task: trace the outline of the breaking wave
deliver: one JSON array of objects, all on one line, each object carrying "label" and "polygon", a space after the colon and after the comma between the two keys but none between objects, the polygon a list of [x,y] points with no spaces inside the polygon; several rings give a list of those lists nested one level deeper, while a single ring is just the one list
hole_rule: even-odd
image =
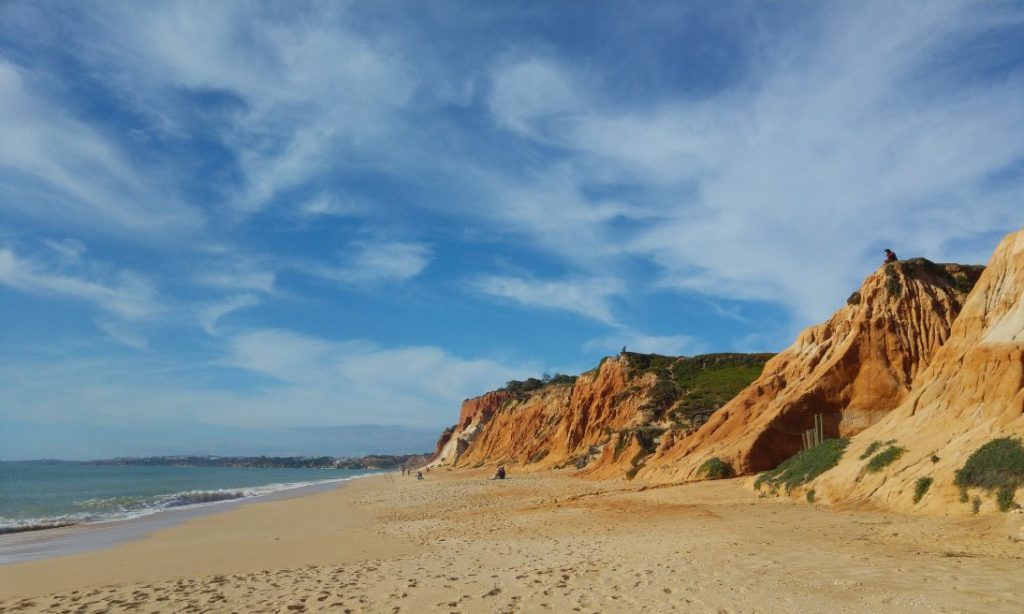
[{"label": "breaking wave", "polygon": [[211,490],[191,490],[150,497],[121,497],[102,499],[89,499],[76,502],[76,506],[83,511],[76,513],[44,518],[29,518],[13,519],[0,517],[0,535],[58,528],[88,523],[94,523],[133,519],[167,510],[204,507],[230,501],[261,496],[299,488],[353,480],[363,475],[340,478],[290,483],[278,483],[255,487]]}]

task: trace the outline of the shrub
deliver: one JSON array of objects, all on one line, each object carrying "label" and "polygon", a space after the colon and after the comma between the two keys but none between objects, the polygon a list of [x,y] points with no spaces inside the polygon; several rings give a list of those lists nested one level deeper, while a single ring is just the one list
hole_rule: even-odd
[{"label": "shrub", "polygon": [[637,427],[633,432],[641,448],[642,454],[649,455],[653,453],[657,447],[657,439],[667,430],[664,428],[651,426]]},{"label": "shrub", "polygon": [[703,476],[708,479],[725,479],[733,477],[735,473],[732,467],[726,462],[717,457],[712,457],[704,462],[698,469],[698,474]]},{"label": "shrub", "polygon": [[754,487],[759,490],[762,484],[769,484],[774,491],[780,485],[785,486],[787,493],[797,486],[809,482],[836,465],[841,458],[849,442],[847,438],[841,439],[828,439],[813,448],[801,451],[772,470],[762,473],[755,482]]},{"label": "shrub", "polygon": [[929,477],[923,477],[916,480],[913,501],[915,504],[919,503],[925,494],[926,494],[933,482],[933,478]]},{"label": "shrub", "polygon": [[933,453],[930,457],[931,462],[934,464],[934,463],[938,463],[940,461],[940,457],[934,454]]},{"label": "shrub", "polygon": [[1024,446],[1019,439],[1007,437],[993,440],[983,445],[970,456],[963,467],[956,472],[954,484],[963,488],[970,487],[979,487],[990,491],[1005,487],[1014,489],[1024,483]]},{"label": "shrub", "polygon": [[885,269],[887,278],[886,282],[886,286],[890,296],[896,297],[900,296],[902,292],[902,288],[896,276],[895,267],[891,264],[886,264]]},{"label": "shrub", "polygon": [[813,504],[815,501],[815,489],[809,489],[806,494],[806,498],[807,502]]},{"label": "shrub", "polygon": [[969,294],[975,284],[975,282],[968,278],[966,274],[962,273],[958,273],[953,276],[955,289],[964,294]]},{"label": "shrub", "polygon": [[981,504],[982,503],[980,497],[975,496],[971,502],[972,506],[972,513],[976,515],[979,513]]},{"label": "shrub", "polygon": [[613,460],[617,461],[619,457],[625,448],[628,442],[628,438],[625,432],[619,432],[617,438],[615,447],[613,453]]},{"label": "shrub", "polygon": [[969,500],[969,494],[967,488],[961,487],[959,495],[959,501],[962,503],[967,503]]},{"label": "shrub", "polygon": [[1001,487],[997,492],[996,496],[998,507],[1001,512],[1005,512],[1009,511],[1014,507],[1015,503],[1014,499],[1015,489],[1011,487]]},{"label": "shrub", "polygon": [[848,305],[856,305],[861,303],[862,297],[859,291],[855,291],[851,294],[850,294],[846,301]]},{"label": "shrub", "polygon": [[889,445],[886,449],[874,455],[865,466],[865,470],[870,473],[876,473],[880,471],[885,467],[891,464],[901,457],[906,452],[905,448]]}]

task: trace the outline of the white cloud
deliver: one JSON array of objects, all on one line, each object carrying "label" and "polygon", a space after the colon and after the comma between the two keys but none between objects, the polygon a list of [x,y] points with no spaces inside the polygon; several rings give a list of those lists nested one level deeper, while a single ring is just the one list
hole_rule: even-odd
[{"label": "white cloud", "polygon": [[[641,187],[635,198],[646,199],[642,221],[616,237],[617,218],[580,220],[557,241],[546,240],[551,226],[529,206],[503,206],[500,216],[513,216],[532,229],[538,244],[579,264],[581,250],[595,258],[625,253],[658,263],[664,275],[660,286],[736,299],[772,301],[786,305],[803,321],[819,319],[832,310],[878,259],[882,244],[892,244],[900,254],[949,257],[949,242],[1017,227],[1024,223],[1023,188],[991,179],[1024,159],[1024,106],[1008,102],[1024,99],[1024,83],[1019,74],[985,75],[995,64],[972,63],[971,47],[1001,27],[1020,27],[1020,15],[1003,15],[1011,6],[952,2],[925,6],[870,1],[823,10],[813,37],[794,30],[784,39],[764,39],[747,79],[699,100],[667,99],[612,105],[611,93],[567,77],[573,73],[556,57],[526,59],[517,65],[501,64],[494,69],[495,83],[530,83],[533,88],[521,100],[497,87],[490,107],[497,125],[518,127],[521,133],[566,150],[564,163],[550,166],[544,182],[562,182],[567,208],[590,188],[618,182]],[[591,237],[608,238],[603,247]]]},{"label": "white cloud", "polygon": [[134,328],[127,326],[122,322],[118,322],[109,320],[96,320],[97,327],[109,336],[115,341],[121,344],[134,349],[147,352],[151,350],[148,339]]},{"label": "white cloud", "polygon": [[159,188],[160,179],[155,172],[141,172],[127,154],[103,133],[75,117],[73,113],[37,92],[23,70],[7,60],[0,59],[0,120],[5,128],[0,133],[0,208],[49,224],[116,233],[129,238],[143,236],[150,241],[185,231],[194,231],[202,225],[203,217],[197,210],[180,202]]},{"label": "white cloud", "polygon": [[215,335],[217,331],[217,325],[220,319],[236,311],[261,304],[260,298],[252,294],[242,294],[229,297],[220,301],[199,306],[198,316],[201,327],[210,335]]},{"label": "white cloud", "polygon": [[580,88],[571,72],[562,68],[559,64],[545,61],[535,58],[529,58],[500,66],[492,76],[493,83],[488,102],[490,111],[499,123],[512,130],[539,138],[544,138],[546,120],[559,117],[563,114],[578,110],[581,104],[577,93]]},{"label": "white cloud", "polygon": [[269,295],[276,294],[277,273],[246,264],[240,264],[236,266],[218,266],[197,275],[194,280],[201,285],[224,290],[247,291],[258,292]]},{"label": "white cloud", "polygon": [[362,241],[349,244],[342,256],[343,264],[339,266],[327,265],[320,263],[304,263],[297,267],[301,272],[348,284],[371,284],[383,282],[397,282],[409,280],[420,274],[429,264],[432,258],[429,246],[417,243],[396,241]]},{"label": "white cloud", "polygon": [[313,219],[323,217],[360,217],[368,214],[371,208],[368,204],[360,199],[349,196],[322,193],[298,206],[296,211],[301,217]]},{"label": "white cloud", "polygon": [[524,306],[563,310],[575,313],[612,325],[616,324],[610,305],[610,300],[623,291],[623,284],[617,280],[609,278],[587,279],[568,279],[555,281],[503,276],[489,276],[480,278],[471,283],[471,287],[477,291],[490,296],[509,300]]},{"label": "white cloud", "polygon": [[611,353],[617,353],[625,346],[629,352],[652,353],[672,356],[697,354],[707,351],[707,344],[692,336],[686,335],[672,335],[664,336],[648,335],[634,331],[627,331],[601,338],[590,339],[583,347],[589,351],[599,350]]},{"label": "white cloud", "polygon": [[234,102],[234,109],[219,116],[214,136],[235,155],[245,182],[233,199],[234,206],[249,212],[261,210],[281,193],[336,167],[345,157],[354,162],[368,155],[391,154],[378,141],[402,121],[396,113],[405,107],[419,82],[417,71],[407,63],[395,44],[386,37],[365,37],[350,29],[346,5],[330,3],[315,5],[305,17],[283,18],[280,12],[243,3],[220,2],[213,5],[185,3],[136,7],[130,12],[118,7],[95,7],[88,19],[98,34],[81,52],[95,64],[115,67],[126,79],[114,82],[142,113],[155,114],[173,130],[189,132],[192,111],[166,104],[167,97],[182,90],[220,95]]},{"label": "white cloud", "polygon": [[[0,377],[7,402],[0,404],[0,421],[31,420],[40,423],[110,425],[129,424],[138,429],[169,424],[242,426],[248,428],[331,426],[349,424],[396,424],[433,428],[453,421],[462,400],[502,385],[505,381],[541,372],[540,365],[485,358],[468,358],[431,346],[385,346],[359,339],[334,341],[283,330],[257,330],[221,338],[225,342],[223,358],[206,361],[194,358],[185,363],[169,362],[165,355],[137,354],[128,359],[111,354],[83,360],[67,354],[58,359],[40,350],[14,352],[13,348],[0,348]],[[240,372],[246,385],[237,386]]]},{"label": "white cloud", "polygon": [[110,274],[107,279],[98,280],[67,274],[63,272],[48,269],[36,262],[18,257],[11,248],[0,248],[0,283],[29,293],[67,297],[88,302],[112,314],[131,319],[139,319],[155,314],[161,310],[153,287],[147,279],[131,271],[121,271]]},{"label": "white cloud", "polygon": [[515,367],[489,359],[465,359],[433,346],[386,347],[364,340],[330,341],[282,330],[263,330],[238,335],[231,339],[231,351],[227,364],[273,378],[283,384],[283,388],[265,391],[270,398],[305,399],[308,405],[294,400],[287,404],[289,416],[274,415],[275,424],[344,423],[367,421],[375,423],[433,424],[450,420],[451,413],[463,399],[493,388],[507,380],[531,372],[531,368]]},{"label": "white cloud", "polygon": [[77,262],[86,251],[86,247],[84,243],[75,239],[71,239],[57,240],[49,239],[43,241],[45,245],[60,255],[61,259],[69,263]]}]

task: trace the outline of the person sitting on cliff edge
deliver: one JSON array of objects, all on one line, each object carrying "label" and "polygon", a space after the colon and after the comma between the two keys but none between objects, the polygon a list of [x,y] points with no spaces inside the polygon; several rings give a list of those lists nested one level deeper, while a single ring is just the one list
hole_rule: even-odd
[{"label": "person sitting on cliff edge", "polygon": [[896,262],[898,259],[896,253],[891,250],[887,248],[884,251],[886,255],[885,259],[884,264],[888,264]]}]

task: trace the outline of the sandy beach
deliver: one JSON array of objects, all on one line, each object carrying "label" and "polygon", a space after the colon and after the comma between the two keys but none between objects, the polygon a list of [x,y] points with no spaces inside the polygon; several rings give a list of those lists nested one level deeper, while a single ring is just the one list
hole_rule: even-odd
[{"label": "sandy beach", "polygon": [[1024,612],[1024,544],[1015,537],[1021,514],[958,519],[913,516],[866,510],[834,510],[788,500],[758,498],[743,479],[646,489],[624,481],[593,482],[554,473],[513,476],[504,482],[489,481],[479,472],[429,473],[426,480],[382,476],[357,480],[338,489],[297,498],[249,504],[161,530],[142,539],[103,550],[0,567],[0,612],[424,612],[783,612],[806,611],[853,612]]}]

